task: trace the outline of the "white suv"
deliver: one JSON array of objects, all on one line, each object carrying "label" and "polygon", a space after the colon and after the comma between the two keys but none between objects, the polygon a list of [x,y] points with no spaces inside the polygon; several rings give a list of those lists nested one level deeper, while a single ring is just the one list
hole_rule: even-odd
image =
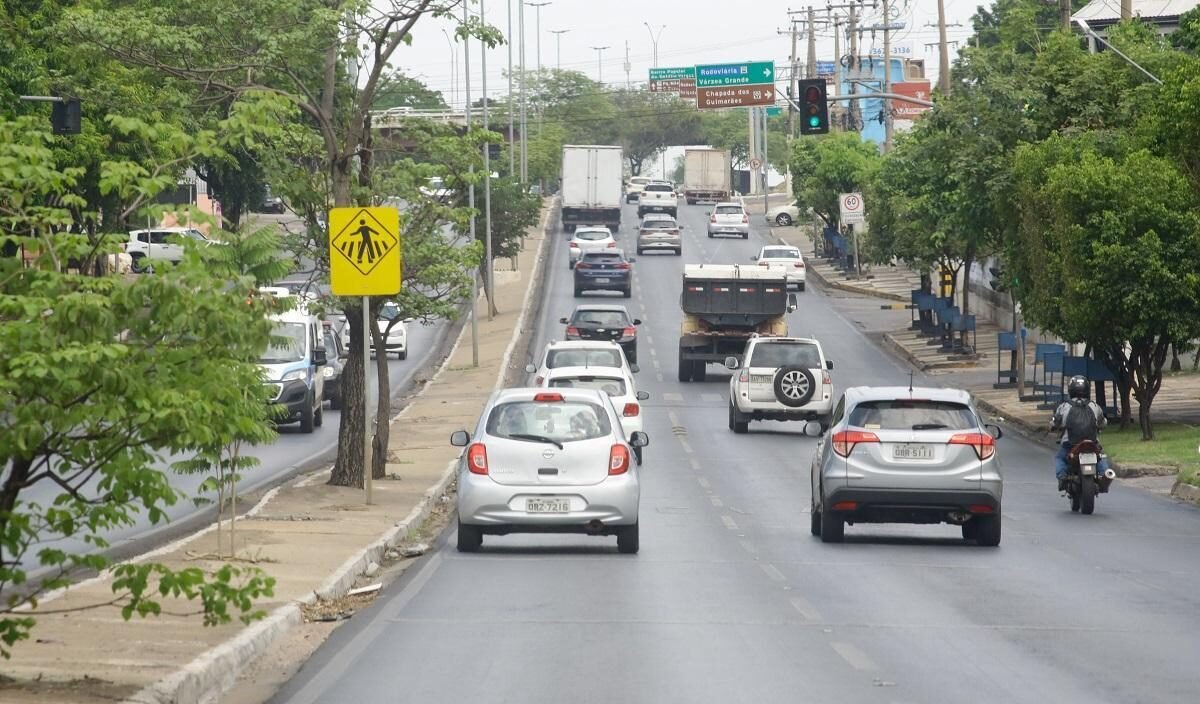
[{"label": "white suv", "polygon": [[728,369],[741,371],[731,377],[729,391],[729,428],[738,434],[747,432],[749,420],[817,421],[823,432],[830,427],[833,402],[833,386],[829,372],[833,367],[832,361],[826,359],[819,341],[809,338],[775,337],[755,337],[748,341],[742,365],[735,356],[727,358],[724,364]]},{"label": "white suv", "polygon": [[183,240],[189,239],[202,243],[209,243],[208,238],[197,229],[184,227],[162,227],[146,230],[134,230],[129,233],[129,240],[124,243],[124,249],[131,257],[134,271],[142,272],[152,270],[154,261],[167,261],[178,264],[183,258],[184,252]]}]

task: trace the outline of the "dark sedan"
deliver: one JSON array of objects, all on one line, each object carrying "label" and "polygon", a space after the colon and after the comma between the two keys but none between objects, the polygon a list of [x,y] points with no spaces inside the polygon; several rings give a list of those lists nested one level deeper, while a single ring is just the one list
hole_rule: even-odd
[{"label": "dark sedan", "polygon": [[340,409],[343,404],[343,393],[341,388],[340,379],[343,371],[347,353],[342,344],[342,336],[339,330],[335,330],[333,323],[325,322],[323,330],[324,345],[328,362],[321,370],[325,376],[324,387],[324,398],[329,401],[331,409]]},{"label": "dark sedan", "polygon": [[587,252],[582,254],[574,270],[574,295],[577,297],[590,290],[603,290],[620,291],[625,298],[631,297],[633,259],[626,258],[623,250],[612,249],[601,252]]},{"label": "dark sedan", "polygon": [[637,326],[643,322],[639,319],[632,319],[623,305],[579,305],[569,318],[561,318],[560,322],[566,325],[565,340],[600,340],[617,342],[623,350],[629,363],[637,364]]}]

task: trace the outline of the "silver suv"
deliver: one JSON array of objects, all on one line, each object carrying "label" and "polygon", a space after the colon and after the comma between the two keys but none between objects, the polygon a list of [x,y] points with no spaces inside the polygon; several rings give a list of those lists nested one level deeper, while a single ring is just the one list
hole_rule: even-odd
[{"label": "silver suv", "polygon": [[953,389],[894,387],[854,387],[847,389],[834,410],[832,429],[823,436],[813,457],[811,472],[812,506],[810,531],[824,542],[842,542],[846,523],[903,523],[936,524],[944,522],[961,526],[963,538],[987,546],[999,545],[1001,534],[1001,505],[1003,482],[998,463],[995,440],[1002,436],[998,426],[984,426],[967,392]]},{"label": "silver suv", "polygon": [[724,364],[729,370],[741,370],[731,377],[729,389],[729,428],[739,434],[747,432],[749,420],[817,421],[823,430],[829,428],[833,393],[832,381],[829,372],[833,367],[832,361],[826,359],[819,341],[809,338],[755,337],[748,340],[742,364],[736,357],[728,357]]}]

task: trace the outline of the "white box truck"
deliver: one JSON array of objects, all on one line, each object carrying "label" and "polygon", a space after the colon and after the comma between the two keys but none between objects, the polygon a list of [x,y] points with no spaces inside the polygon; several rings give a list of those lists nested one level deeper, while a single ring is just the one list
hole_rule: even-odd
[{"label": "white box truck", "polygon": [[620,226],[621,207],[623,198],[623,152],[620,146],[594,145],[564,145],[563,150],[562,189],[562,221],[564,229],[569,232],[580,226],[606,226],[615,232]]},{"label": "white box truck", "polygon": [[719,202],[729,200],[732,194],[731,175],[731,156],[729,151],[709,148],[685,149],[684,170],[684,182],[683,193],[687,204],[692,205],[700,201],[708,201]]}]

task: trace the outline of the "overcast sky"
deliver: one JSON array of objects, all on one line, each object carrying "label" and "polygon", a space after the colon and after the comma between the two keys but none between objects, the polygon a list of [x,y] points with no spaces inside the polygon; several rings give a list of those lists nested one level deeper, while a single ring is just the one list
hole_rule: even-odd
[{"label": "overcast sky", "polygon": [[[624,85],[627,42],[631,82],[645,81],[652,62],[652,43],[646,22],[657,32],[664,25],[658,43],[660,66],[688,66],[705,63],[772,59],[782,65],[787,63],[791,48],[787,32],[790,10],[807,10],[807,6],[796,0],[553,0],[541,9],[541,63],[552,68],[557,62],[555,30],[570,30],[561,36],[561,68],[583,71],[594,80],[601,70],[604,83]],[[424,18],[415,25],[412,45],[398,50],[391,63],[442,92],[453,106],[463,104],[462,43],[453,43],[458,72],[452,71],[451,22]],[[937,79],[937,46],[925,46],[937,41],[937,0],[894,0],[893,14],[906,26],[893,34],[893,46],[910,47],[914,58],[925,58],[928,78]],[[945,0],[948,25],[948,39],[963,41],[970,35],[969,20],[981,0]],[[485,19],[503,32],[508,32],[507,8],[512,5],[514,66],[518,64],[518,0],[484,0]],[[502,72],[508,67],[508,47],[502,46],[488,51],[488,93],[496,95],[508,89]],[[536,10],[525,2],[525,60],[531,71],[537,64]],[[478,99],[481,88],[481,47],[477,41],[470,46],[472,99]],[[832,60],[834,51],[832,29],[818,29],[817,59]],[[863,25],[882,24],[882,6],[875,10],[868,1]],[[863,35],[863,45],[882,47],[882,31]],[[806,45],[801,38],[798,49],[799,61],[805,59]],[[607,46],[598,68],[596,46]],[[470,12],[479,12],[479,0],[471,0]],[[823,20],[827,11],[822,3],[816,16]],[[842,51],[847,51],[843,34]]]}]

